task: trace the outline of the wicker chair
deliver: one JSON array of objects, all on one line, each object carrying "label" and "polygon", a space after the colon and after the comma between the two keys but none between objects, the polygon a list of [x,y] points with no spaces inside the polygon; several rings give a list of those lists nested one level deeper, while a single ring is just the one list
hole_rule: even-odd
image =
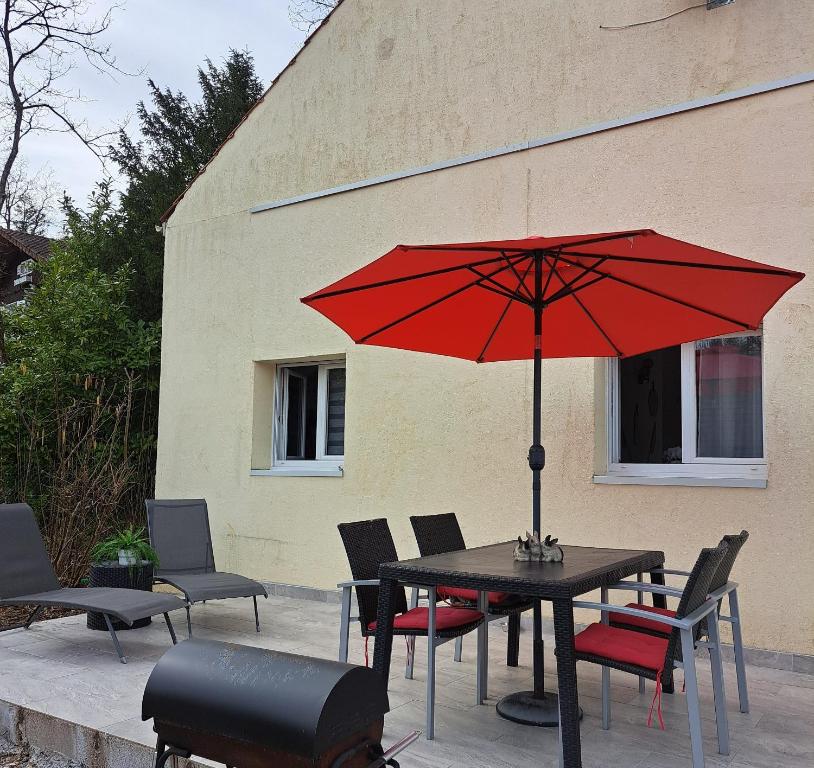
[{"label": "wicker chair", "polygon": [[[713,576],[710,588],[710,596],[718,599],[719,621],[729,622],[732,628],[733,645],[739,696],[739,708],[742,713],[748,713],[749,706],[739,607],[737,593],[738,583],[728,581],[738,553],[750,535],[744,529],[740,534],[723,536],[719,545],[727,545],[727,552]],[[670,628],[649,618],[639,618],[612,612],[609,617],[609,625],[662,637],[667,636],[671,633]],[[664,607],[648,606],[640,602],[628,603],[627,607],[635,608],[668,616],[675,617],[675,612]],[[670,569],[655,569],[651,574],[663,574],[688,577],[690,572]],[[724,597],[728,597],[729,615],[724,615],[720,613]],[[699,637],[707,634],[706,621],[699,623]],[[671,594],[676,597],[680,596],[681,590],[674,590]]]},{"label": "wicker chair", "polygon": [[[656,681],[656,689],[648,718],[649,726],[656,706],[660,725],[664,728],[661,712],[661,684],[674,668],[684,669],[693,768],[703,768],[704,764],[700,708],[694,650],[698,646],[707,648],[710,654],[719,754],[729,755],[729,738],[720,643],[717,618],[718,599],[709,595],[711,582],[727,552],[726,544],[713,549],[702,550],[681,594],[679,605],[673,616],[627,606],[615,606],[607,603],[607,588],[602,588],[602,603],[574,601],[574,607],[602,611],[602,622],[592,624],[575,636],[574,647],[577,660],[602,665],[602,727],[607,730],[610,726],[610,668],[620,670]],[[645,619],[660,623],[669,628],[669,635],[660,637],[611,626],[608,619],[611,611],[630,617]],[[636,589],[643,586],[654,594],[663,587],[621,582],[612,588]],[[706,623],[709,640],[703,643],[696,639],[702,622]]]},{"label": "wicker chair", "polygon": [[[422,557],[467,549],[459,523],[454,512],[410,517],[419,550]],[[518,667],[520,618],[523,612],[533,607],[533,601],[522,597],[503,592],[489,592],[488,599],[487,622],[508,617],[507,667]],[[478,591],[456,588],[438,587],[437,594],[439,598],[469,607],[477,607]],[[456,639],[455,660],[460,662],[462,654],[462,636]],[[418,597],[418,589],[414,587],[410,605],[417,605]],[[412,670],[408,669],[407,677],[411,677]]]},{"label": "wicker chair", "polygon": [[[339,584],[343,592],[340,634],[339,661],[347,662],[352,588],[356,589],[361,634],[365,638],[366,660],[368,637],[375,635],[378,603],[378,572],[380,564],[399,560],[386,518],[342,524],[338,527],[347,555],[353,579]],[[404,590],[398,590],[395,606],[396,612],[393,635],[403,635],[409,638],[428,637],[427,712],[426,739],[432,739],[434,735],[435,649],[443,643],[477,629],[484,621],[483,613],[469,608],[436,607],[435,588],[431,587],[429,606],[408,608]]]}]

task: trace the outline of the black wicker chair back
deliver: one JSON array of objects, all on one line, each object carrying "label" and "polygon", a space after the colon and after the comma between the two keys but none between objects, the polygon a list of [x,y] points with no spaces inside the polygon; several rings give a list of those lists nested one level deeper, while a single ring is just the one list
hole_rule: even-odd
[{"label": "black wicker chair back", "polygon": [[[706,601],[711,590],[710,585],[717,570],[727,551],[727,546],[723,544],[715,548],[706,548],[702,550],[688,578],[676,612],[676,618],[684,618],[692,613]],[[668,644],[664,669],[667,674],[671,675],[674,660],[682,660],[680,630],[673,627]],[[700,622],[696,629],[696,635],[700,630]]]},{"label": "black wicker chair back", "polygon": [[452,513],[436,514],[410,517],[420,554],[423,557],[466,549],[466,547],[456,515]]},{"label": "black wicker chair back", "polygon": [[[398,561],[398,557],[390,529],[386,519],[381,518],[371,520],[340,524],[338,528],[345,548],[354,581],[361,580],[377,579],[379,567],[382,563]],[[378,586],[357,586],[356,590],[360,622],[363,635],[371,634],[367,627],[377,619],[378,593]],[[398,589],[395,599],[395,614],[407,612],[407,602],[403,589]]]},{"label": "black wicker chair back", "polygon": [[748,538],[749,534],[746,530],[742,530],[740,534],[734,535],[725,535],[721,540],[719,546],[726,544],[727,548],[726,553],[714,575],[710,587],[710,591],[714,591],[724,586],[728,581],[737,556],[741,548]]}]

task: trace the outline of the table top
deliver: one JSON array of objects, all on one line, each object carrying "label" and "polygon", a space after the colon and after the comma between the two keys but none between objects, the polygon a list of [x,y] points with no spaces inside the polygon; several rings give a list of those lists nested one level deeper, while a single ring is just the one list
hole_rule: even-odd
[{"label": "table top", "polygon": [[502,543],[380,565],[379,578],[388,578],[426,586],[437,585],[494,591],[504,591],[547,599],[572,598],[640,572],[661,566],[664,561],[664,552],[652,550],[630,550],[563,545],[564,559],[562,563],[514,562],[512,555],[516,541]]}]

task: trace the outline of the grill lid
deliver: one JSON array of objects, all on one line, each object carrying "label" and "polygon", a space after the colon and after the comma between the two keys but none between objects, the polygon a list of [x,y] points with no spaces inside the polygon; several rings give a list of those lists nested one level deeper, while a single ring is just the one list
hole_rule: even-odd
[{"label": "grill lid", "polygon": [[338,662],[234,644],[190,639],[173,647],[163,655],[149,677],[143,697],[142,720],[154,719],[157,731],[162,723],[289,752],[315,759],[340,740],[365,728],[389,711],[386,687],[381,677],[371,669]]}]

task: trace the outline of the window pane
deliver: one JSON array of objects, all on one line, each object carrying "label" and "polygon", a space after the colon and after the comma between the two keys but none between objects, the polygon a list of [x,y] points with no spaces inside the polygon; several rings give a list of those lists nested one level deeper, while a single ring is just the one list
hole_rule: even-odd
[{"label": "window pane", "polygon": [[332,368],[327,371],[327,392],[326,437],[326,455],[339,456],[344,455],[345,396],[346,386],[346,372],[344,368]]},{"label": "window pane", "polygon": [[624,463],[681,463],[682,426],[681,421],[681,348],[676,346],[619,360],[619,373],[620,460]]},{"label": "window pane", "polygon": [[318,366],[293,366],[284,370],[287,380],[288,407],[286,412],[287,424],[286,459],[314,459],[316,455],[316,431],[318,388]]},{"label": "window pane", "polygon": [[763,456],[762,391],[761,353],[763,340],[760,335],[703,340],[696,343],[697,443],[697,455],[701,457],[742,458],[758,458]]}]

